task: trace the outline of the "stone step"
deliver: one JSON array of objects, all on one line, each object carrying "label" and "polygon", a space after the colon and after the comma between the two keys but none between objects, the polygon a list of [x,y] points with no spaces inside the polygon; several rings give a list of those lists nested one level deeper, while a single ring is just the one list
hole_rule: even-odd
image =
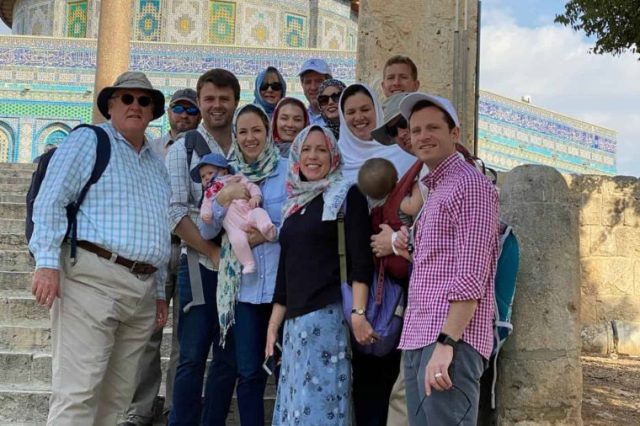
[{"label": "stone step", "polygon": [[24,201],[19,203],[0,203],[0,217],[7,219],[20,219],[24,220],[26,217],[26,205]]},{"label": "stone step", "polygon": [[24,184],[29,185],[31,181],[31,174],[23,174],[25,175],[19,173],[9,174],[0,173],[0,184],[14,185],[18,184],[23,186]]},{"label": "stone step", "polygon": [[36,164],[30,163],[26,163],[2,162],[4,163],[0,163],[0,173],[3,171],[29,170],[32,171],[36,169]]},{"label": "stone step", "polygon": [[34,297],[30,291],[13,291],[5,290],[0,293],[0,324],[13,324],[14,322],[26,320],[49,320],[49,310],[45,307],[37,305]]},{"label": "stone step", "polygon": [[12,233],[0,233],[0,250],[19,251],[27,251],[28,249],[27,242],[24,234]]},{"label": "stone step", "polygon": [[35,266],[35,262],[27,250],[3,250],[2,256],[0,258],[0,270],[8,271],[29,272],[33,270]]},{"label": "stone step", "polygon": [[30,291],[32,282],[32,272],[0,271],[0,292],[5,290],[18,291]]},{"label": "stone step", "polygon": [[51,381],[51,355],[43,353],[23,352],[6,352],[0,351],[0,383],[26,383],[33,384],[50,385]]},{"label": "stone step", "polygon": [[18,183],[6,183],[0,182],[0,193],[22,193],[27,194],[29,187],[29,181]]},{"label": "stone step", "polygon": [[6,193],[1,193],[0,196],[0,202],[5,203],[3,202],[16,203],[25,203],[26,201],[26,193],[20,192],[8,192]]},{"label": "stone step", "polygon": [[51,349],[51,333],[49,320],[32,321],[24,320],[18,322],[14,319],[14,323],[10,323],[4,322],[0,323],[0,351],[50,353]]},{"label": "stone step", "polygon": [[14,219],[0,218],[0,233],[19,234],[24,235],[25,231],[25,218],[19,219]]}]

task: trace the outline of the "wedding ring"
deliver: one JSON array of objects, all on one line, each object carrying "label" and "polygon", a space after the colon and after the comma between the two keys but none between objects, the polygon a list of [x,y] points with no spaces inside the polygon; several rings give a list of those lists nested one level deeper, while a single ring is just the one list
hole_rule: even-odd
[{"label": "wedding ring", "polygon": [[439,378],[443,376],[443,374],[439,372],[434,374],[434,378]]}]

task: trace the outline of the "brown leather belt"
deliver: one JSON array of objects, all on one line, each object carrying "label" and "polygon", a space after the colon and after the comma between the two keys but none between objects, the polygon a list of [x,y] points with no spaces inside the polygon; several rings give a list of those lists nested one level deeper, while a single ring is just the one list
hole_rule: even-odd
[{"label": "brown leather belt", "polygon": [[181,238],[174,234],[171,234],[171,244],[178,245],[182,244],[181,243]]},{"label": "brown leather belt", "polygon": [[155,266],[130,260],[117,255],[88,241],[78,241],[77,246],[93,253],[100,257],[104,258],[127,268],[131,273],[147,275],[155,272],[158,270]]}]

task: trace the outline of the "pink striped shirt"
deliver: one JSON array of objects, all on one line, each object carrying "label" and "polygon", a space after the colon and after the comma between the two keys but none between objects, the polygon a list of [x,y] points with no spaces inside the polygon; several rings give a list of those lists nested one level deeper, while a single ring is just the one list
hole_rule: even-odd
[{"label": "pink striped shirt", "polygon": [[498,249],[499,205],[497,191],[487,178],[461,158],[457,153],[447,158],[422,180],[430,191],[423,212],[416,226],[414,259],[408,294],[408,303],[399,348],[406,350],[419,349],[435,342],[445,323],[451,302],[478,299],[477,309],[461,338],[473,347],[484,357],[488,359],[491,353],[493,344],[494,296],[494,283]]}]

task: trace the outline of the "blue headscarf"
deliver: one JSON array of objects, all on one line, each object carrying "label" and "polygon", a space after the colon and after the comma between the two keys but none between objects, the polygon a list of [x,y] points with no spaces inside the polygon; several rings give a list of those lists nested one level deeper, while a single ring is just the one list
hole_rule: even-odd
[{"label": "blue headscarf", "polygon": [[260,93],[260,87],[264,81],[268,73],[272,72],[276,74],[280,83],[282,86],[282,90],[281,94],[283,99],[286,95],[286,83],[284,79],[280,73],[275,67],[269,66],[264,70],[260,72],[256,78],[255,82],[254,91],[254,103],[260,105],[267,114],[270,120],[276,105],[273,105],[265,101],[262,97]]}]

